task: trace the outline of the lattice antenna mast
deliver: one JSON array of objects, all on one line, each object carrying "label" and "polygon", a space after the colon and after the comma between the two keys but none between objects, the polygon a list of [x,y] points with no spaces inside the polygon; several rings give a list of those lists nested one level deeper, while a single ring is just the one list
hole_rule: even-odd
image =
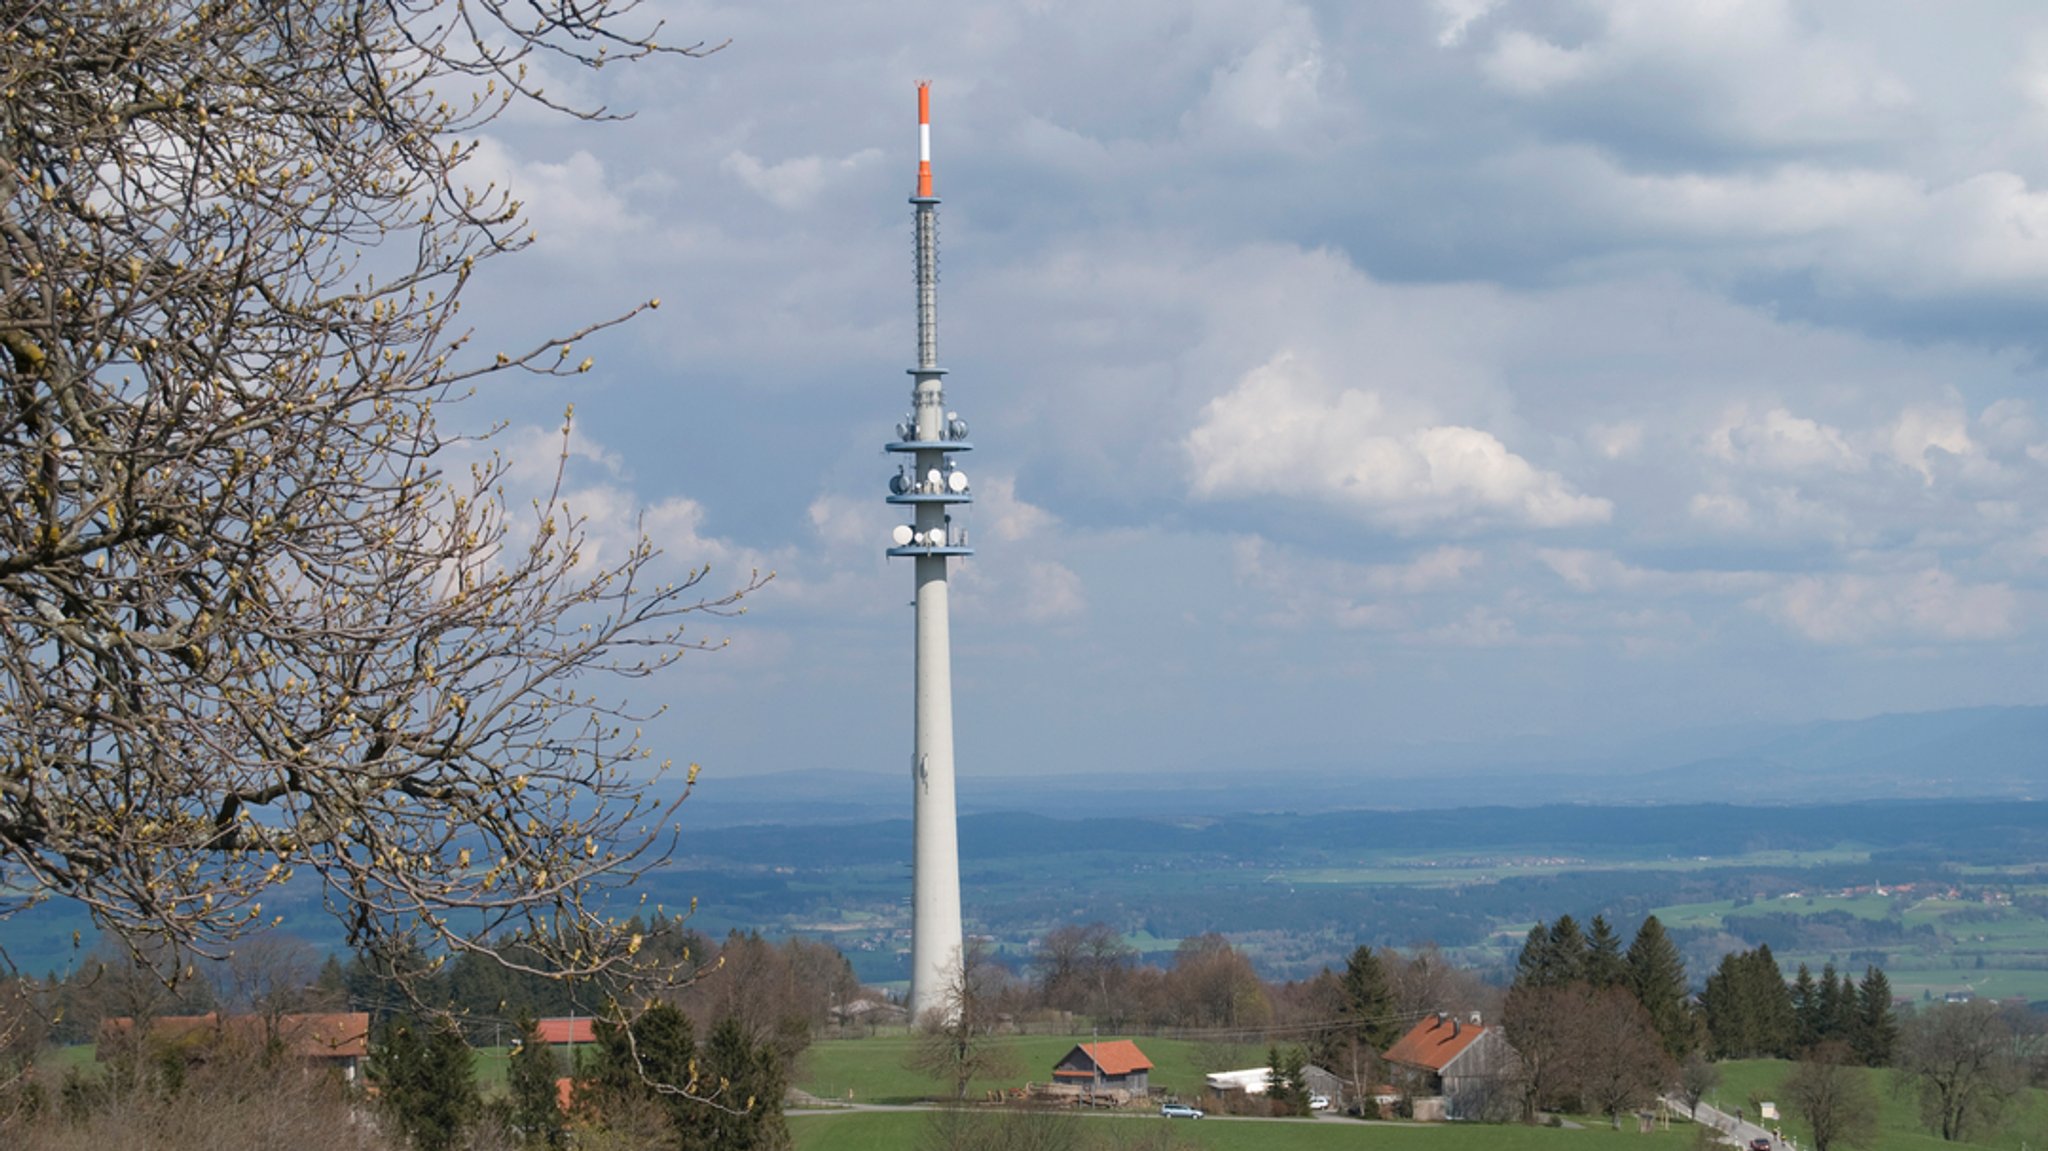
[{"label": "lattice antenna mast", "polygon": [[890,480],[889,504],[910,508],[912,522],[895,527],[888,556],[914,558],[916,595],[913,781],[914,821],[912,960],[910,1007],[914,1021],[930,1012],[957,1013],[964,937],[960,905],[951,691],[947,564],[950,557],[972,555],[964,528],[955,528],[951,508],[972,503],[967,476],[954,465],[952,454],[971,450],[966,423],[944,405],[943,370],[937,364],[937,198],[933,193],[930,148],[930,86],[921,82],[918,88],[920,147],[914,213],[917,352],[910,411],[897,427],[898,439],[885,445],[887,452],[910,457]]}]

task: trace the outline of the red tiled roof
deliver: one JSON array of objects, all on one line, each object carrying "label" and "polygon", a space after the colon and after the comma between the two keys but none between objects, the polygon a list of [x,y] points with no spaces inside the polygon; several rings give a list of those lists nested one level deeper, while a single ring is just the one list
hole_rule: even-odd
[{"label": "red tiled roof", "polygon": [[591,1017],[543,1018],[536,1022],[536,1031],[541,1042],[549,1044],[586,1044],[595,1042],[594,1021]]},{"label": "red tiled roof", "polygon": [[1389,1062],[1423,1068],[1440,1073],[1455,1058],[1474,1043],[1487,1029],[1483,1025],[1433,1014],[1420,1022],[1385,1052],[1383,1058]]},{"label": "red tiled roof", "polygon": [[[1126,1039],[1078,1045],[1076,1049],[1085,1054],[1104,1075],[1124,1075],[1139,1071],[1150,1071],[1153,1066],[1136,1044]],[[1055,1077],[1092,1077],[1086,1072],[1055,1070]]]}]

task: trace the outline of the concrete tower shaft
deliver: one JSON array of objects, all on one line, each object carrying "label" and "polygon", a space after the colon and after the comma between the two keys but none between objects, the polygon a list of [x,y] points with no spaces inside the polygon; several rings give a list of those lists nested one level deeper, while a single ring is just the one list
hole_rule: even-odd
[{"label": "concrete tower shaft", "polygon": [[919,85],[920,151],[914,209],[917,352],[910,411],[886,451],[910,457],[890,482],[889,504],[910,507],[912,523],[897,527],[888,555],[914,558],[915,600],[913,927],[910,1009],[914,1020],[931,1011],[956,1012],[963,938],[960,902],[951,689],[948,559],[971,554],[964,530],[953,526],[951,509],[972,503],[965,474],[956,467],[951,455],[971,450],[964,421],[947,409],[936,347],[937,199],[932,193],[928,83]]}]

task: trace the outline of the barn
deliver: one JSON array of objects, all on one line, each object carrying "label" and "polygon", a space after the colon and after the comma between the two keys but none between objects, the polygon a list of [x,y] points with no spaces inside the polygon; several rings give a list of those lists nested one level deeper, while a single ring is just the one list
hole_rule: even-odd
[{"label": "barn", "polygon": [[1148,1091],[1148,1077],[1153,1065],[1135,1043],[1127,1040],[1112,1040],[1076,1045],[1054,1065],[1053,1074],[1055,1083],[1098,1091],[1117,1089],[1129,1092],[1133,1097],[1143,1097]]},{"label": "barn", "polygon": [[1519,1060],[1498,1027],[1483,1026],[1477,1013],[1465,1020],[1443,1012],[1423,1019],[1383,1054],[1385,1059],[1407,1091],[1415,1118],[1485,1119],[1498,1118],[1512,1102],[1512,1085]]}]

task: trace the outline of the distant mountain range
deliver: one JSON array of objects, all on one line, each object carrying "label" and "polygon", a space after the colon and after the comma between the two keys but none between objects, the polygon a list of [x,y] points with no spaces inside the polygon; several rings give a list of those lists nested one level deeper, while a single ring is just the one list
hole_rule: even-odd
[{"label": "distant mountain range", "polygon": [[[1275,753],[1266,761],[1132,775],[979,776],[967,764],[959,780],[961,813],[1022,812],[1062,818],[1147,815],[1173,819],[1249,811],[1408,810],[1488,805],[1733,803],[1774,805],[1927,798],[2040,798],[2048,795],[2048,707],[1998,707],[1887,715],[1857,720],[1732,727],[1622,740],[1525,740],[1358,750],[1354,759],[1328,752]],[[908,816],[908,777],[818,769],[746,777],[703,777],[685,811],[685,824],[704,827],[759,823],[843,823]]]}]

